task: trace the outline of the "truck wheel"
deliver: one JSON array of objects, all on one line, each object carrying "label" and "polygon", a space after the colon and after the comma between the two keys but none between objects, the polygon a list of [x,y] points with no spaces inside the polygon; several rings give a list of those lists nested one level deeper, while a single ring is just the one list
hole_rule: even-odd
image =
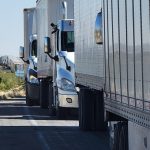
[{"label": "truck wheel", "polygon": [[113,149],[118,150],[128,150],[128,126],[127,122],[120,122],[116,124],[114,128],[114,142]]},{"label": "truck wheel", "polygon": [[102,130],[106,130],[107,128],[107,124],[104,120],[104,105],[103,94],[102,90],[101,92],[98,91],[85,88],[81,88],[79,94],[79,123],[80,129],[85,130],[96,130],[94,131]]},{"label": "truck wheel", "polygon": [[92,99],[90,90],[82,88],[81,87],[79,94],[79,126],[81,130],[91,130],[92,128],[92,121],[93,123],[92,118],[93,118],[92,115],[93,115],[92,112],[93,112]]},{"label": "truck wheel", "polygon": [[58,95],[58,91],[57,87],[54,87],[54,93],[56,104],[56,115],[57,119],[61,119],[59,120],[64,119],[65,119],[65,108],[59,106]]},{"label": "truck wheel", "polygon": [[29,99],[28,92],[27,83],[26,86],[26,105],[29,106],[33,106],[33,104],[32,100]]},{"label": "truck wheel", "polygon": [[49,110],[50,116],[56,116],[56,107],[55,109],[54,104],[53,95],[54,95],[53,92],[53,85],[52,80],[49,85]]},{"label": "truck wheel", "polygon": [[49,103],[48,105],[49,101],[49,81],[45,79],[46,80],[42,79],[40,81],[40,107],[43,108],[48,108],[48,107]]},{"label": "truck wheel", "polygon": [[103,91],[96,91],[96,89],[93,93],[93,94],[92,98],[93,96],[94,106],[94,110],[93,108],[94,112],[94,130],[105,131],[107,128],[107,122],[105,121],[104,114],[104,104]]},{"label": "truck wheel", "polygon": [[56,115],[57,119],[60,119],[61,120],[66,118],[65,108],[59,107],[56,109]]},{"label": "truck wheel", "polygon": [[128,150],[128,124],[124,122],[123,121],[122,126],[120,133],[120,139],[119,146],[119,150]]}]

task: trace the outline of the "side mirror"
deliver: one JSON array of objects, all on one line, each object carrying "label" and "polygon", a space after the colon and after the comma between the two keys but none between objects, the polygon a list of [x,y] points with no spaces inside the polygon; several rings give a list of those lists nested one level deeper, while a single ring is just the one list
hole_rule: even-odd
[{"label": "side mirror", "polygon": [[51,53],[51,45],[50,38],[48,37],[44,37],[44,53],[48,54]]},{"label": "side mirror", "polygon": [[19,55],[19,56],[22,60],[24,57],[24,47],[20,46]]},{"label": "side mirror", "polygon": [[96,44],[103,44],[103,36],[102,31],[103,33],[102,22],[102,11],[98,13],[96,18],[95,25],[95,40]]}]

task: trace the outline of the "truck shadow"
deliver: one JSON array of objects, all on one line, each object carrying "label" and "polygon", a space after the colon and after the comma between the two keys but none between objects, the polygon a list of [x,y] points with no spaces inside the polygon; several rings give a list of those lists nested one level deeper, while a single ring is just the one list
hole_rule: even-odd
[{"label": "truck shadow", "polygon": [[33,126],[16,126],[12,127],[8,126],[0,126],[0,141],[1,149],[4,150],[20,150],[18,149],[25,150],[35,150],[33,149],[40,150],[109,150],[108,137],[107,133],[103,132],[96,133],[94,132],[84,132],[80,131],[78,127],[74,127],[74,126],[70,127],[64,126],[59,127],[53,126],[37,126],[39,127]]},{"label": "truck shadow", "polygon": [[[0,119],[17,119],[38,120],[55,120],[57,119],[56,116],[51,116],[48,108],[46,109],[41,109],[40,106],[26,106],[25,100],[24,98],[22,99],[15,99],[0,101]],[[62,120],[64,119],[67,120],[78,120],[78,113],[77,110],[75,114],[69,114],[64,118],[60,119]]]},{"label": "truck shadow", "polygon": [[109,150],[109,143],[108,145],[109,140],[107,132],[85,132],[80,130],[78,121],[73,119],[71,120],[58,120],[54,117],[49,116],[49,109],[42,109],[36,106],[34,107],[30,107],[26,106],[25,101],[21,99],[21,100],[0,101],[0,149],[3,150],[50,150],[94,150]]}]

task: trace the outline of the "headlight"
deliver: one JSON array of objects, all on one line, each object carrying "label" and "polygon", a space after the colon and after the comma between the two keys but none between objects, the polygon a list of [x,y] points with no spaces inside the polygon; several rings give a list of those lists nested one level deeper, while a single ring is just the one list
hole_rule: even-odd
[{"label": "headlight", "polygon": [[70,81],[64,78],[61,79],[57,81],[57,86],[61,89],[67,91],[72,91],[72,92],[76,91],[75,88],[74,84]]},{"label": "headlight", "polygon": [[31,74],[29,80],[31,83],[35,83],[38,84],[39,82],[37,78],[32,75]]}]

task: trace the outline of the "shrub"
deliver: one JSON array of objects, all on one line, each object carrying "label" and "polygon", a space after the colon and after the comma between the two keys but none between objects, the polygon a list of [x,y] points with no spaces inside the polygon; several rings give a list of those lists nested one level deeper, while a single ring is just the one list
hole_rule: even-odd
[{"label": "shrub", "polygon": [[0,72],[0,91],[7,91],[11,89],[15,88],[19,86],[23,86],[24,84],[24,80],[20,79],[21,78],[16,77],[14,73],[2,72]]}]

